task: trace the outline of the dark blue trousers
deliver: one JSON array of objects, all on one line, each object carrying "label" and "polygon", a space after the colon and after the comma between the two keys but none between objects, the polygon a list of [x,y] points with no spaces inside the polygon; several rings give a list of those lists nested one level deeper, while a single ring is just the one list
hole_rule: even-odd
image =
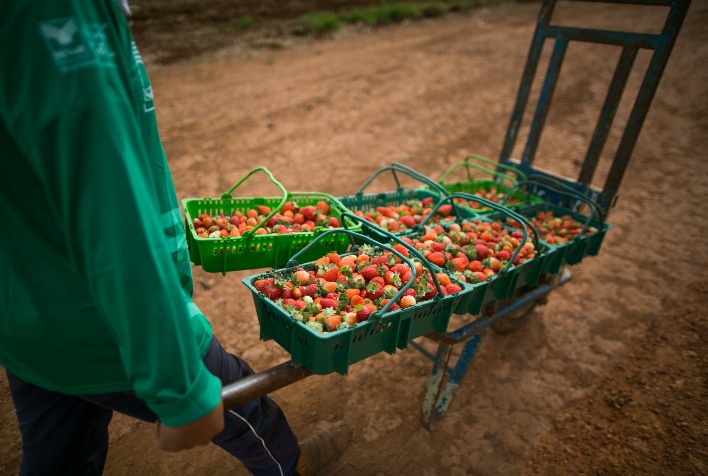
[{"label": "dark blue trousers", "polygon": [[[8,372],[9,384],[21,431],[23,453],[20,475],[100,475],[103,471],[108,449],[108,427],[114,410],[148,422],[156,422],[156,416],[144,402],[129,392],[97,395],[72,396],[46,390],[19,379]],[[269,397],[262,397],[225,413],[225,430],[211,441],[240,460],[251,473],[258,475],[294,475],[300,452],[298,442],[280,408]],[[215,337],[204,360],[208,369],[226,385],[254,372],[243,359],[226,352]]]}]

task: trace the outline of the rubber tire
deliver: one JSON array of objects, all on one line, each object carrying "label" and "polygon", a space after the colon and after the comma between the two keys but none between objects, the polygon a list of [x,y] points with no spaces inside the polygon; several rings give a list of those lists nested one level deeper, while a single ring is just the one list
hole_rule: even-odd
[{"label": "rubber tire", "polygon": [[529,317],[534,311],[537,305],[539,304],[538,301],[532,301],[525,306],[514,313],[510,314],[495,322],[490,326],[494,331],[500,334],[507,334],[523,326],[527,321]]}]

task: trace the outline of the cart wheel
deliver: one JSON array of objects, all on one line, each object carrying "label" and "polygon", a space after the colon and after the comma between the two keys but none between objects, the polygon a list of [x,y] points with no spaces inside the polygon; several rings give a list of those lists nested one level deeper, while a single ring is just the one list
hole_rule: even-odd
[{"label": "cart wheel", "polygon": [[524,325],[539,303],[539,301],[533,301],[528,303],[516,311],[507,315],[501,319],[492,324],[491,327],[496,333],[505,334],[511,332]]}]

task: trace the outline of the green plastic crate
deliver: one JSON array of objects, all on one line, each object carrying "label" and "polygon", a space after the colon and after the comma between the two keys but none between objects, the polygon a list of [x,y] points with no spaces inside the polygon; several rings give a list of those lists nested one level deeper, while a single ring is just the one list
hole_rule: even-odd
[{"label": "green plastic crate", "polygon": [[[359,212],[366,213],[374,210],[378,207],[393,206],[400,206],[411,200],[420,201],[430,198],[436,205],[448,194],[445,190],[429,178],[405,165],[395,162],[391,165],[384,167],[373,174],[353,195],[337,197],[340,202],[350,211],[355,213]],[[364,191],[373,180],[385,171],[391,171],[396,179],[398,186],[396,190],[378,193],[371,193],[365,194]],[[407,175],[421,182],[421,186],[416,188],[402,188],[398,183],[397,172]],[[363,229],[363,233],[383,241],[375,229],[368,227]],[[472,216],[473,212],[459,208],[454,209],[466,216]],[[407,233],[411,229],[406,229],[393,234],[398,235]]]},{"label": "green plastic crate", "polygon": [[611,229],[611,225],[593,218],[588,221],[588,217],[581,214],[553,204],[547,203],[526,206],[518,209],[518,212],[528,218],[535,216],[540,211],[552,211],[555,216],[559,217],[565,215],[570,215],[573,219],[582,223],[588,222],[590,226],[597,228],[596,232],[586,234],[564,244],[546,244],[550,247],[552,247],[556,255],[551,263],[547,263],[547,272],[552,272],[555,268],[557,272],[563,264],[575,265],[581,262],[584,257],[589,256],[595,256],[598,254],[607,231]]},{"label": "green plastic crate", "polygon": [[[533,258],[516,265],[510,265],[488,281],[469,285],[473,287],[466,297],[465,302],[467,306],[465,312],[455,312],[459,314],[470,314],[475,315],[479,313],[484,305],[493,301],[506,299],[514,295],[517,290],[523,286],[534,286],[539,282],[541,275],[546,268],[546,262],[552,247],[538,241],[536,245],[537,253]],[[500,221],[503,225],[503,220],[498,217],[512,217],[523,219],[516,212],[481,198],[460,192],[444,198],[437,206],[441,205],[448,201],[453,201],[457,198],[463,198],[481,203],[496,210],[497,217],[483,214],[479,214],[468,216],[462,216],[454,222],[460,224],[466,221],[482,221],[487,222]],[[409,238],[415,238],[423,235],[426,231],[422,229],[403,235]],[[440,224],[445,229],[449,228],[450,223]],[[425,220],[421,225],[421,229],[429,223]],[[507,230],[512,232],[513,228],[504,225]],[[523,245],[523,241],[519,246]]]},{"label": "green plastic crate", "polygon": [[540,211],[551,211],[557,217],[568,215],[575,220],[588,226],[596,227],[597,231],[576,236],[572,241],[562,244],[545,242],[551,249],[545,272],[553,274],[558,272],[563,265],[575,265],[581,262],[585,256],[594,256],[598,254],[606,233],[612,226],[601,220],[600,209],[592,200],[560,180],[550,176],[540,176],[533,175],[527,180],[522,181],[516,186],[525,184],[534,186],[547,188],[555,194],[563,195],[587,204],[591,210],[590,215],[585,215],[570,209],[548,201],[526,204],[518,208],[517,212],[526,218],[532,218]]},{"label": "green plastic crate", "polygon": [[[195,266],[200,266],[207,272],[221,272],[265,268],[275,268],[284,266],[289,259],[313,241],[315,237],[323,233],[328,228],[319,228],[309,232],[257,234],[248,231],[239,237],[207,238],[198,237],[193,222],[202,212],[212,215],[225,214],[230,215],[237,211],[244,212],[261,204],[270,207],[272,211],[259,225],[263,224],[273,215],[278,212],[287,201],[294,201],[301,207],[315,204],[322,199],[330,205],[329,215],[336,217],[341,222],[341,213],[347,210],[336,198],[328,194],[317,192],[286,192],[280,183],[276,181],[267,169],[260,167],[250,172],[220,198],[191,198],[182,200],[185,218],[186,237],[191,259]],[[263,170],[283,192],[283,197],[232,197],[230,193],[254,173]],[[311,256],[320,255],[332,250],[344,252],[350,241],[344,236],[333,236],[328,240],[320,240],[317,247],[311,247],[308,251]],[[361,227],[353,223],[349,228],[357,231]]]},{"label": "green plastic crate", "polygon": [[[377,318],[371,317],[367,320],[348,328],[325,333],[317,332],[296,319],[256,289],[254,283],[258,279],[279,274],[288,274],[296,268],[301,255],[296,255],[290,263],[290,267],[263,274],[244,277],[242,282],[252,293],[260,327],[260,338],[264,340],[272,339],[291,355],[291,365],[298,367],[303,366],[316,374],[323,375],[335,372],[346,376],[350,365],[382,352],[393,354],[399,349],[405,349],[412,339],[431,332],[445,333],[452,313],[463,306],[469,289],[467,284],[455,280],[463,290],[453,295],[443,296],[439,294],[431,300],[418,303],[408,308],[386,313]],[[326,239],[328,234],[349,234],[356,241],[364,241],[387,249],[368,236],[350,231],[329,230],[315,239],[312,245],[319,239]],[[310,262],[298,266],[311,270],[314,263]]]},{"label": "green plastic crate", "polygon": [[[503,194],[507,202],[506,207],[512,209],[524,203],[538,203],[543,200],[522,190],[515,190],[510,197],[505,197],[516,183],[517,179],[506,174],[491,170],[477,163],[469,162],[469,159],[473,159],[513,173],[520,179],[526,178],[522,172],[508,165],[496,163],[477,155],[469,154],[463,162],[456,163],[440,176],[437,183],[445,189],[449,194],[460,193],[474,194],[478,192],[487,191],[492,187],[496,187],[498,193]],[[464,166],[468,175],[465,180],[453,181],[445,181],[451,174]],[[468,208],[477,214],[484,214],[492,212],[491,208],[483,206],[473,207],[462,205],[463,207]],[[470,168],[478,170],[490,176],[492,178],[476,178],[471,175]],[[508,203],[510,199],[518,203]],[[504,181],[510,182],[508,186]]]}]

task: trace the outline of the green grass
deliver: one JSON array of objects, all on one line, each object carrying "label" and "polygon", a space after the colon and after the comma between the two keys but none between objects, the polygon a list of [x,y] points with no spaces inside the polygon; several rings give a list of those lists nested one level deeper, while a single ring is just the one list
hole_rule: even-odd
[{"label": "green grass", "polygon": [[325,11],[321,11],[303,15],[296,20],[297,23],[302,26],[307,33],[318,35],[322,35],[339,29],[341,25],[340,19],[333,13]]},{"label": "green grass", "polygon": [[237,26],[242,29],[248,28],[248,27],[252,26],[253,22],[253,17],[249,15],[245,15],[237,20]]},{"label": "green grass", "polygon": [[380,5],[363,8],[354,9],[339,16],[331,12],[321,11],[301,16],[294,22],[302,27],[305,33],[319,35],[330,33],[339,29],[342,23],[351,24],[361,23],[371,27],[400,22],[406,20],[416,20],[424,18],[440,16],[450,12],[462,12],[471,8],[474,0],[456,0],[445,2],[441,1],[396,3],[384,3]]}]

